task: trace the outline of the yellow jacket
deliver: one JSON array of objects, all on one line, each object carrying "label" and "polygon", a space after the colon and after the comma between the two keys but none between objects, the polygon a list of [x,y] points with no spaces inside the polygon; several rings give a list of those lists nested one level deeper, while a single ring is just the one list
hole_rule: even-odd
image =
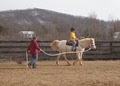
[{"label": "yellow jacket", "polygon": [[70,32],[70,40],[75,40],[77,38],[74,32]]}]

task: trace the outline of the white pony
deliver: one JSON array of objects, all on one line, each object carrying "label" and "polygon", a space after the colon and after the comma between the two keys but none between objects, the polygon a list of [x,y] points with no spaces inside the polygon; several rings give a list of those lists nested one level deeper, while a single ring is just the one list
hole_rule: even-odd
[{"label": "white pony", "polygon": [[[76,51],[81,51],[76,53],[77,57],[77,59],[74,63],[73,61],[73,65],[75,65],[75,63],[79,61],[79,64],[82,65],[83,64],[82,61],[82,55],[85,49],[85,48],[90,47],[88,48],[96,49],[95,41],[94,38],[83,38],[85,39],[78,40],[78,46],[76,47]],[[66,45],[67,40],[54,40],[50,45],[52,49],[54,49],[58,51],[60,52],[58,53],[70,52],[74,52],[70,49],[72,49],[72,46],[68,45]],[[59,65],[61,65],[59,63],[59,59],[61,55],[60,53],[57,58],[56,64]],[[70,65],[70,63],[66,57],[66,54],[63,54],[65,60],[67,61],[68,65]]]}]

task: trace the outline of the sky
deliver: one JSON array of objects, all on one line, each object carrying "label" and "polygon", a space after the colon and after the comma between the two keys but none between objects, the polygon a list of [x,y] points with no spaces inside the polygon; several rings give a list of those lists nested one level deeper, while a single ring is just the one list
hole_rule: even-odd
[{"label": "sky", "polygon": [[103,20],[107,20],[105,21],[109,20],[118,19],[120,20],[120,0],[0,0],[0,11],[15,10],[21,9],[36,8],[49,10],[57,12],[64,13],[76,16],[80,16],[87,17],[92,14],[95,14],[97,18],[98,19]]}]

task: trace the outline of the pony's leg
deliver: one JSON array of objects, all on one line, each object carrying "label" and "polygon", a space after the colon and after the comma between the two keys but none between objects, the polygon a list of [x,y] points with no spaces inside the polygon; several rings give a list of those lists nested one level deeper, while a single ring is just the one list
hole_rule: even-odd
[{"label": "pony's leg", "polygon": [[77,58],[77,59],[74,63],[73,61],[73,65],[75,65],[77,61],[78,62],[79,60],[79,64],[82,65],[82,59],[81,61],[82,57],[82,52],[76,54]]},{"label": "pony's leg", "polygon": [[57,58],[56,64],[59,65],[61,65],[59,63],[59,59],[61,55],[58,55]]},{"label": "pony's leg", "polygon": [[75,65],[77,61],[78,63],[79,59],[80,53],[76,53],[77,58],[75,62],[73,62],[73,65]]},{"label": "pony's leg", "polygon": [[81,52],[80,55],[79,60],[79,64],[82,66],[83,65],[82,60],[82,56],[83,52]]},{"label": "pony's leg", "polygon": [[63,54],[65,60],[67,61],[68,65],[71,65],[67,58],[66,59],[66,54]]}]

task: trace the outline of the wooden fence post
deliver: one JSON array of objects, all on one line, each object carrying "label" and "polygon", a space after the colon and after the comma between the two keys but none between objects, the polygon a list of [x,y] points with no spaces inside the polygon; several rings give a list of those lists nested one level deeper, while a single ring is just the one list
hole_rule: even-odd
[{"label": "wooden fence post", "polygon": [[112,40],[110,43],[110,51],[111,55],[113,51],[112,43],[113,44]]}]

